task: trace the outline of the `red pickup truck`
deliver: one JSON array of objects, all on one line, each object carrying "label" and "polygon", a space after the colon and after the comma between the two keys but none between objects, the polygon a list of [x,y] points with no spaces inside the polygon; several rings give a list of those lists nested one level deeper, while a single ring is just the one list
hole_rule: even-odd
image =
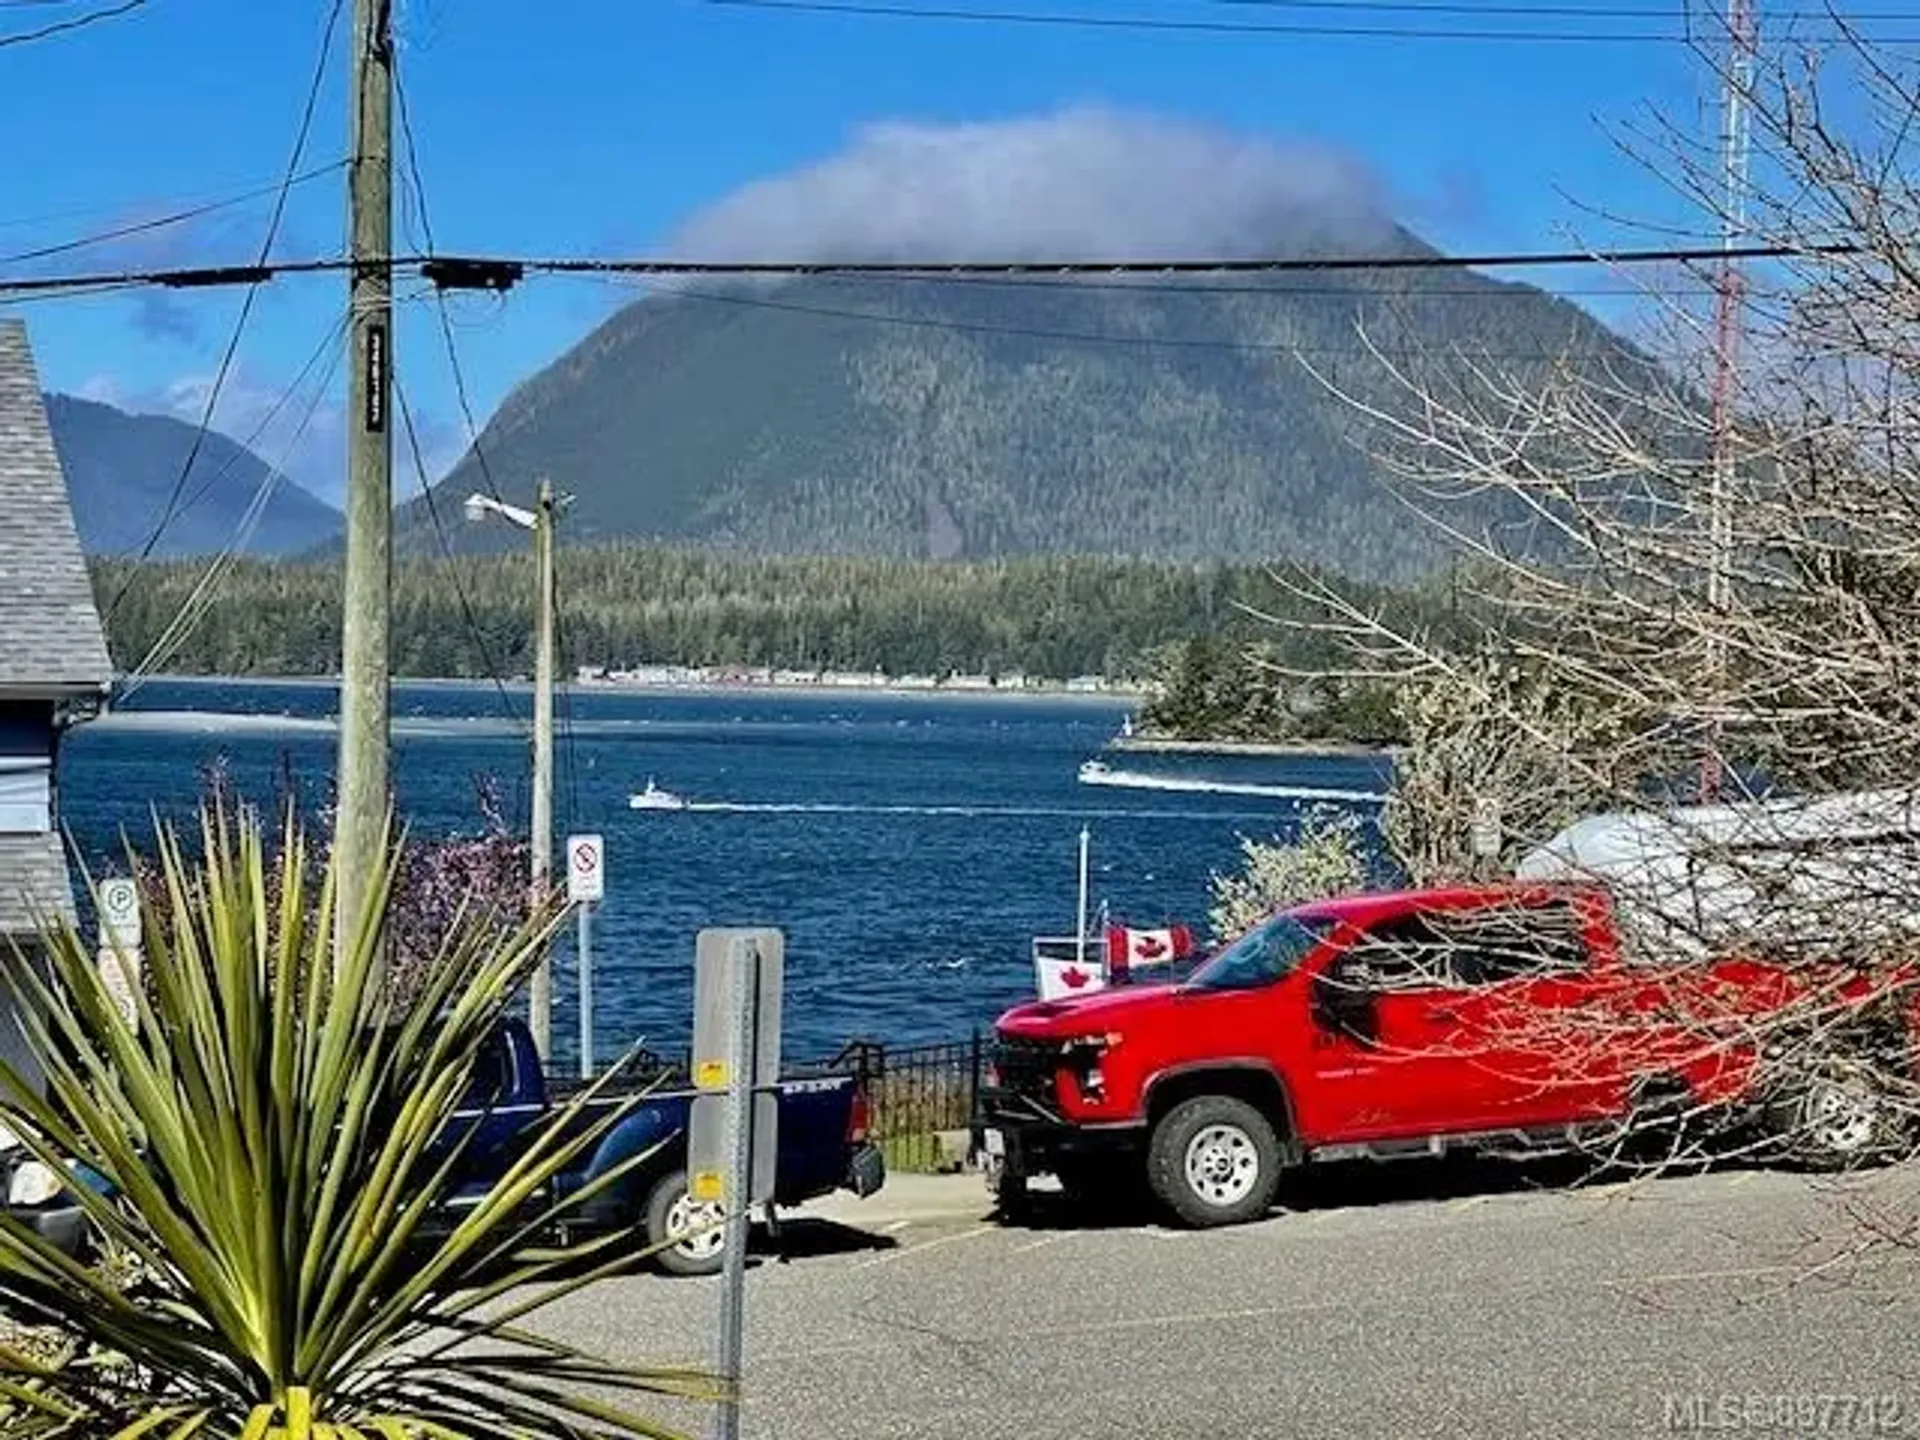
[{"label": "red pickup truck", "polygon": [[1742,958],[1659,964],[1625,954],[1607,891],[1575,884],[1519,884],[1357,896],[1282,911],[1206,959],[1183,981],[1020,1005],[999,1018],[974,1139],[1005,1213],[1023,1201],[1029,1175],[1054,1173],[1071,1195],[1141,1178],[1180,1221],[1199,1227],[1247,1220],[1268,1211],[1283,1167],[1324,1160],[1611,1142],[1641,1124],[1750,1123],[1810,1159],[1836,1163],[1861,1159],[1890,1145],[1900,1121],[1883,1081],[1891,1064],[1912,1074],[1916,973]]}]

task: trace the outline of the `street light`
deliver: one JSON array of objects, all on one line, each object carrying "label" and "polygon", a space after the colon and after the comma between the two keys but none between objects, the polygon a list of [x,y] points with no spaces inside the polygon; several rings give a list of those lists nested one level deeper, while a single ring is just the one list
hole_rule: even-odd
[{"label": "street light", "polygon": [[535,513],[482,494],[474,493],[467,497],[463,506],[465,517],[469,523],[481,523],[490,515],[496,515],[523,529],[537,532],[540,516]]},{"label": "street light", "polygon": [[[551,482],[543,478],[538,485],[536,508],[533,512],[478,493],[469,495],[462,506],[468,522],[481,524],[491,514],[534,535],[538,592],[536,612],[536,653],[531,834],[531,890],[535,906],[544,906],[548,900],[552,837],[554,640],[555,585],[554,570],[554,518],[557,508]],[[543,1062],[550,1057],[552,995],[551,957],[544,952],[529,982],[529,1028]]]}]

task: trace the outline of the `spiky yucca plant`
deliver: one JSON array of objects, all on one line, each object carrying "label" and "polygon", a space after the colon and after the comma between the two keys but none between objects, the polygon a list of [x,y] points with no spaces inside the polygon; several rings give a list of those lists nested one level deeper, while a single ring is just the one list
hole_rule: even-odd
[{"label": "spiky yucca plant", "polygon": [[122,1018],[87,946],[69,923],[46,929],[44,968],[9,957],[32,1050],[49,1077],[45,1093],[0,1064],[0,1116],[44,1164],[84,1163],[109,1181],[110,1194],[74,1187],[102,1238],[138,1263],[141,1282],[125,1291],[11,1221],[0,1221],[0,1308],[67,1336],[78,1358],[62,1367],[0,1349],[0,1435],[27,1437],[411,1437],[598,1436],[665,1433],[629,1407],[648,1394],[711,1398],[715,1386],[694,1371],[647,1371],[597,1360],[513,1328],[533,1308],[636,1259],[628,1238],[614,1235],[565,1251],[539,1249],[532,1219],[555,1176],[623,1113],[584,1094],[548,1123],[493,1190],[440,1239],[423,1229],[460,1158],[458,1106],[478,1051],[551,934],[557,916],[540,915],[506,934],[480,916],[455,926],[420,995],[400,1010],[379,972],[392,861],[383,867],[344,948],[335,946],[335,875],[325,866],[311,894],[306,838],[290,824],[271,860],[255,821],[203,814],[203,858],[191,861],[172,831],[158,836],[168,912],[144,926],[150,982],[132,1026]]}]

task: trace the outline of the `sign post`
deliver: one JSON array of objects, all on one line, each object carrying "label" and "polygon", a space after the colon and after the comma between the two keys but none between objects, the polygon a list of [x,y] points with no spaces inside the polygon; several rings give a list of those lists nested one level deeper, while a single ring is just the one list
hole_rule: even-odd
[{"label": "sign post", "polygon": [[604,897],[605,865],[603,837],[597,834],[569,836],[566,845],[569,901],[576,906],[578,931],[577,960],[577,998],[579,1037],[578,1071],[582,1079],[590,1078],[593,1070],[593,994],[591,952],[591,918],[594,906]]},{"label": "sign post", "polygon": [[134,989],[140,982],[142,954],[141,918],[137,883],[131,878],[120,877],[101,881],[97,893],[99,943],[97,961],[105,985],[129,1027],[138,1023]]},{"label": "sign post", "polygon": [[699,932],[696,953],[693,1071],[697,1091],[689,1116],[688,1177],[690,1199],[700,1204],[720,1204],[725,1222],[719,1370],[725,1389],[720,1409],[717,1440],[738,1440],[744,1320],[744,1274],[753,1203],[771,1201],[775,1181],[784,937],[777,929],[711,929]]},{"label": "sign post", "polygon": [[1089,885],[1089,853],[1090,835],[1089,828],[1083,824],[1079,836],[1079,855],[1076,933],[1076,962],[1084,967]]}]

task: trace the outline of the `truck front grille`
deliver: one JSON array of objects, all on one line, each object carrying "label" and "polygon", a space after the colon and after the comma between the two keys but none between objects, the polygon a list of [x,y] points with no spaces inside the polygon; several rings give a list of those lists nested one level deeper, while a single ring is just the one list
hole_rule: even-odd
[{"label": "truck front grille", "polygon": [[1013,1093],[1051,1102],[1056,1098],[1056,1076],[1061,1063],[1062,1050],[1058,1042],[1037,1040],[999,1033],[996,1037],[994,1062],[1002,1088]]}]

